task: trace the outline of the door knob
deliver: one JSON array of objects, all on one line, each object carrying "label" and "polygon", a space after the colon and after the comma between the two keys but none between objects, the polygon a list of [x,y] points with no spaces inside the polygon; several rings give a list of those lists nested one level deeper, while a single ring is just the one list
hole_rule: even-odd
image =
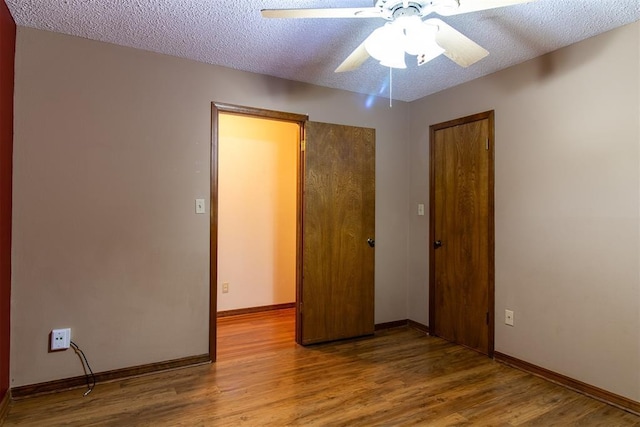
[{"label": "door knob", "polygon": [[442,246],[442,242],[439,240],[438,240],[433,243],[434,249],[437,249],[441,247]]},{"label": "door knob", "polygon": [[368,245],[373,248],[375,245],[375,240],[374,240],[370,238],[368,238],[367,241]]}]

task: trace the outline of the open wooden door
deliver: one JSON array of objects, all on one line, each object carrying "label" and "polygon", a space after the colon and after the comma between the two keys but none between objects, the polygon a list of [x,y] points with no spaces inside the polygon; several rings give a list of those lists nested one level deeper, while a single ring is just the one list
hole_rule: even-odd
[{"label": "open wooden door", "polygon": [[298,304],[296,330],[296,341],[303,345],[368,335],[374,333],[374,250],[375,212],[375,129],[311,122],[306,122],[305,127],[305,138],[303,155],[302,202],[302,250],[297,300]]}]

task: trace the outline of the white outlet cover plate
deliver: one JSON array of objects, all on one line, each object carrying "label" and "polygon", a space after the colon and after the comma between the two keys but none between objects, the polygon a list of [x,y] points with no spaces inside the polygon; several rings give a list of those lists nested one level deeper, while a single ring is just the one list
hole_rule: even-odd
[{"label": "white outlet cover plate", "polygon": [[70,337],[71,331],[69,327],[64,329],[56,329],[52,330],[51,335],[51,351],[60,350],[64,350],[70,348]]}]

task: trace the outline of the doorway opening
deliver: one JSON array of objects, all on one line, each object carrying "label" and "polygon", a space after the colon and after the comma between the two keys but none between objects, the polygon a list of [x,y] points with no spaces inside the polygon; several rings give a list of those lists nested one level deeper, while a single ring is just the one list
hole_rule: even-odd
[{"label": "doorway opening", "polygon": [[295,307],[296,295],[298,240],[299,165],[301,133],[306,116],[218,104],[212,104],[211,188],[210,319],[209,354],[212,361],[216,361],[217,321],[218,313],[243,315],[276,309]]},{"label": "doorway opening", "polygon": [[[224,233],[218,219],[226,214],[221,211],[220,154],[221,137],[220,124],[225,114],[265,119],[293,124],[289,131],[298,131],[295,177],[295,341],[302,345],[314,344],[374,334],[374,283],[375,207],[375,129],[309,121],[302,115],[212,103],[210,255],[210,287],[209,354],[211,361],[216,361],[216,350],[218,301],[226,289],[232,294],[235,285],[220,276],[218,238]],[[253,250],[253,240],[249,238],[249,242],[240,253]],[[264,155],[260,155],[254,168],[263,168]],[[254,264],[239,262],[241,270],[250,269]],[[259,209],[250,197],[248,211]],[[239,221],[242,227],[249,227],[252,218]],[[274,252],[273,236],[271,236],[269,254]],[[229,192],[236,196],[238,191],[233,187]],[[239,155],[244,160],[252,153]],[[228,215],[238,214],[235,210]]]},{"label": "doorway opening", "polygon": [[[255,316],[263,311],[279,311],[295,307],[296,273],[297,155],[299,151],[299,127],[297,123],[231,113],[220,113],[218,125],[218,275],[217,315],[219,319],[218,326],[219,355],[223,358],[236,352],[235,348],[251,348],[247,345],[272,335],[269,329],[258,334],[233,332],[230,326],[243,319],[250,322],[257,320],[263,329],[270,325],[269,319],[294,316],[271,312],[271,316]],[[294,341],[294,332],[292,328],[290,340]],[[224,332],[219,329],[222,323]]]}]

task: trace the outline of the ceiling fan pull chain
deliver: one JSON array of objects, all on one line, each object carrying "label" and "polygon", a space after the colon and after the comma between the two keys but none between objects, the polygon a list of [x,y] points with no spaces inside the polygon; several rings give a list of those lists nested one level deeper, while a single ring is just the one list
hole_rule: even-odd
[{"label": "ceiling fan pull chain", "polygon": [[390,103],[389,105],[391,109],[392,107],[392,85],[393,87],[392,72],[393,68],[391,67],[389,67],[389,96]]}]

